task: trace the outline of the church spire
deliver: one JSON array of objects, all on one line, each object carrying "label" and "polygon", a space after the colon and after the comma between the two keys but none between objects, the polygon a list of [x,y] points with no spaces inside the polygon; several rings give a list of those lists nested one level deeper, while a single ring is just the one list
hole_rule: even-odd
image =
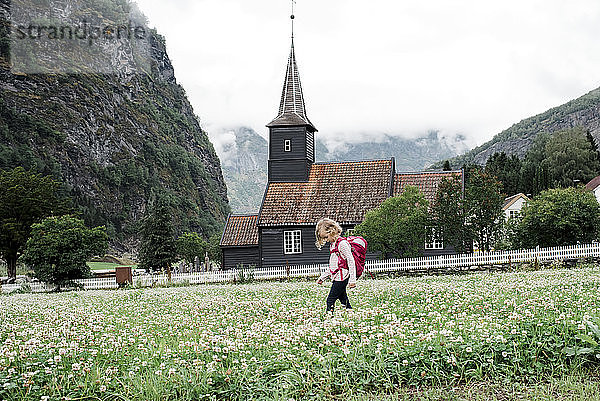
[{"label": "church spire", "polygon": [[285,78],[278,115],[267,127],[284,126],[293,126],[302,125],[310,127],[313,131],[317,130],[307,117],[305,104],[295,54],[293,24],[295,16],[291,14],[292,26],[292,38],[291,49],[288,61]]}]

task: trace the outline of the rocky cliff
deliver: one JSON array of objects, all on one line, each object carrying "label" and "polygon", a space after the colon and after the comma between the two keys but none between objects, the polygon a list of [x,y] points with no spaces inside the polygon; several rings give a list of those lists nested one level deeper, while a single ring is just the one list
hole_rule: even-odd
[{"label": "rocky cliff", "polygon": [[[65,181],[77,207],[89,225],[107,225],[116,245],[124,249],[136,248],[137,226],[151,198],[165,196],[176,210],[173,217],[178,232],[193,230],[208,236],[219,232],[229,211],[226,188],[219,160],[207,135],[202,129],[182,87],[177,84],[172,65],[166,52],[164,39],[153,30],[147,30],[145,70],[122,69],[123,61],[108,59],[114,69],[108,73],[91,71],[84,73],[24,73],[11,68],[10,59],[14,54],[9,47],[8,24],[10,5],[7,0],[0,0],[0,116],[0,169],[21,166],[54,176]],[[88,2],[50,1],[51,10],[74,14],[73,8]],[[132,14],[130,2],[123,0],[109,0],[90,2],[117,8],[120,13]],[[121,46],[117,54],[133,57],[129,51]],[[52,59],[37,59],[38,63],[51,64]]]},{"label": "rocky cliff", "polygon": [[219,135],[217,150],[221,160],[225,180],[227,184],[230,203],[233,212],[240,214],[249,214],[258,212],[264,194],[267,178],[268,142],[249,127],[237,127]]},{"label": "rocky cliff", "polygon": [[[540,133],[544,132],[551,133],[565,129],[580,126],[590,131],[596,142],[600,144],[600,87],[579,98],[535,116],[521,121],[495,136],[492,140],[460,156],[450,160],[453,166],[461,166],[466,163],[485,164],[488,158],[496,152],[502,152],[523,156],[531,146],[535,137]],[[433,165],[433,168],[441,168],[443,160]]]}]

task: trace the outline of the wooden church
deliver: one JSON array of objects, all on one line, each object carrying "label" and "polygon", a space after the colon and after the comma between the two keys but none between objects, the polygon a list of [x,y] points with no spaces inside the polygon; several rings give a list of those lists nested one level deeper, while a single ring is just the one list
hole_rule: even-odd
[{"label": "wooden church", "polygon": [[[260,210],[257,215],[229,215],[220,243],[223,253],[222,267],[226,269],[240,265],[261,267],[304,264],[327,263],[329,256],[328,246],[319,251],[315,245],[315,224],[320,218],[327,217],[340,223],[346,234],[364,220],[367,211],[378,207],[387,198],[399,195],[407,185],[416,185],[431,203],[439,183],[445,177],[461,180],[464,189],[464,176],[462,171],[427,172],[417,173],[396,173],[394,159],[344,162],[315,163],[315,134],[317,130],[307,116],[295,55],[293,38],[288,62],[278,115],[268,126],[269,136],[268,181]],[[454,253],[454,249],[444,245],[442,240],[423,245],[425,255],[437,255]]]}]

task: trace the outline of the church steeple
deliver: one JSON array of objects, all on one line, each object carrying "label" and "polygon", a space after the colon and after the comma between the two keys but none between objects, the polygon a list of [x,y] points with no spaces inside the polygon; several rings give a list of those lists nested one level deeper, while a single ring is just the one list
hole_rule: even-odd
[{"label": "church steeple", "polygon": [[304,125],[310,127],[313,131],[317,131],[306,115],[306,108],[295,55],[294,43],[292,37],[292,43],[286,71],[285,79],[281,99],[278,116],[266,127],[285,126],[299,126]]},{"label": "church steeple", "polygon": [[293,31],[294,16],[292,13],[292,41],[278,115],[272,122],[267,125],[269,129],[269,147],[268,182],[307,182],[310,169],[315,160],[315,151],[314,135],[317,130],[307,117],[303,93],[295,55]]}]

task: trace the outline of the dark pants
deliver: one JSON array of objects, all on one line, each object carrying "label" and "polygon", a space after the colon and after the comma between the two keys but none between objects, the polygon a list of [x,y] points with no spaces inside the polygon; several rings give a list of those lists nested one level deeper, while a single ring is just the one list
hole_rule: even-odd
[{"label": "dark pants", "polygon": [[352,308],[349,301],[346,290],[349,278],[345,279],[347,280],[341,281],[333,281],[329,294],[326,301],[327,307],[327,311],[333,311],[335,302],[339,299],[342,304],[348,309]]}]

